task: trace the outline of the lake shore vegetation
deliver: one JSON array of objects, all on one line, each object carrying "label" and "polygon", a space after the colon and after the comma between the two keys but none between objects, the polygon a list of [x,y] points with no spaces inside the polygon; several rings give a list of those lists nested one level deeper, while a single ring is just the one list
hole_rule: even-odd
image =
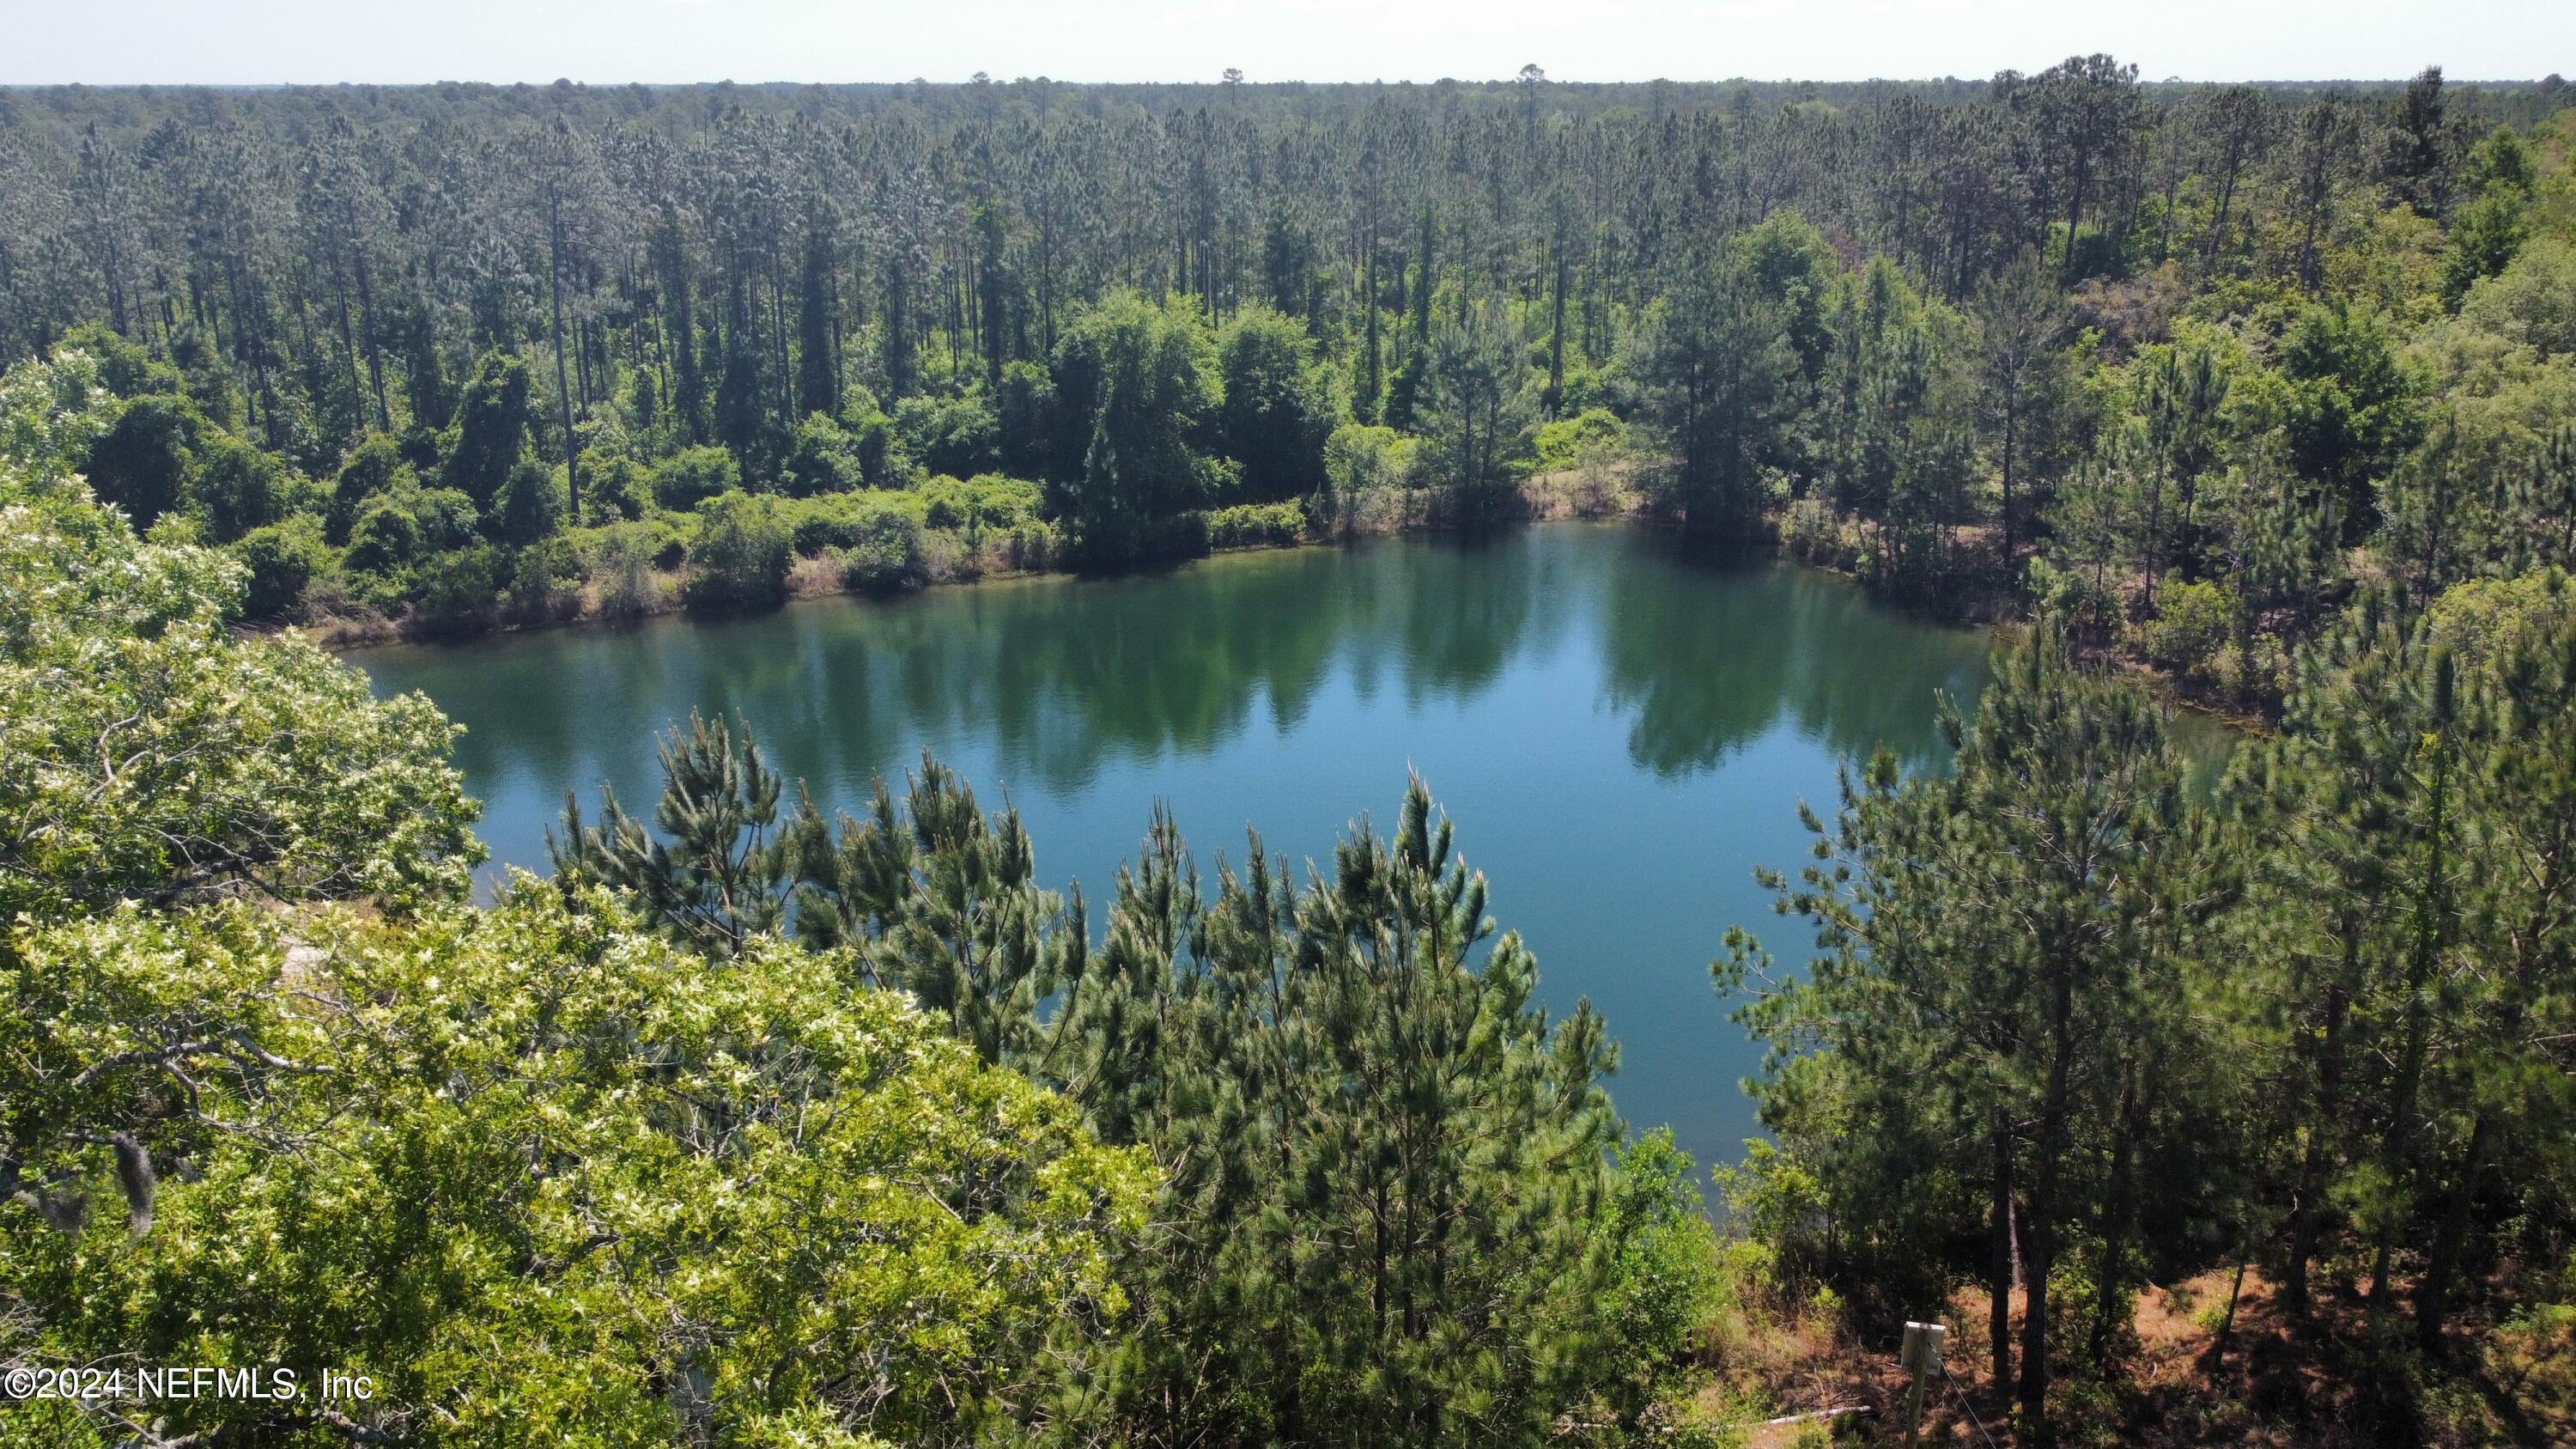
[{"label": "lake shore vegetation", "polygon": [[1973,84],[1851,86],[1455,84],[1426,87],[593,87],[12,93],[0,118],[0,352],[94,354],[117,411],[81,469],[145,533],[224,548],[252,569],[244,617],[346,638],[438,634],[665,610],[741,611],[832,588],[877,594],[1006,572],[1109,569],[1214,550],[1569,513],[1647,512],[1717,546],[1772,548],[1857,575],[1883,596],[1956,617],[2062,616],[2080,646],[2148,666],[2214,705],[2275,717],[2294,687],[2294,657],[2358,588],[2394,581],[2414,599],[2576,562],[2576,343],[2564,314],[2576,220],[2564,85],[2295,87],[2151,85],[2106,56]]}]

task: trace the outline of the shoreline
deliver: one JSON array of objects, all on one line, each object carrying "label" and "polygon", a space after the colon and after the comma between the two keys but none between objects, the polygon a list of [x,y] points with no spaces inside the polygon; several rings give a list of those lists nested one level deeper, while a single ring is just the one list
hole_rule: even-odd
[{"label": "shoreline", "polygon": [[[893,593],[874,594],[848,588],[826,557],[799,557],[791,567],[780,608],[838,597],[869,604],[893,603],[936,590],[1006,583],[1122,577],[1221,557],[1351,545],[1368,539],[1460,532],[1437,518],[1426,490],[1405,495],[1396,517],[1285,541],[1256,541],[1211,548],[1208,552],[1096,575],[1072,568],[975,567]],[[681,598],[682,573],[654,571],[655,604],[647,609],[609,613],[596,608],[595,590],[585,588],[573,609],[514,617],[498,611],[488,627],[466,631],[407,629],[401,620],[334,615],[265,632],[295,631],[336,657],[392,646],[462,646],[513,635],[556,630],[623,627],[691,613]],[[1528,527],[1559,523],[1616,523],[1673,531],[1631,486],[1624,470],[1605,485],[1573,473],[1541,475],[1522,485],[1523,515],[1505,526]],[[2105,649],[2091,652],[2097,663],[2139,683],[2169,708],[2199,716],[2238,738],[2268,738],[2276,729],[2264,713],[2214,699],[2148,662]],[[1931,618],[1938,625],[1991,635],[2028,626],[2028,614],[2002,611],[1988,598],[1955,618]],[[1855,571],[1795,550],[1784,536],[1748,553],[1861,584]],[[1917,606],[1872,595],[1873,603],[1916,617],[1932,617]],[[695,615],[706,623],[745,616]]]},{"label": "shoreline", "polygon": [[[824,555],[798,556],[790,566],[780,606],[842,596],[865,602],[891,602],[933,590],[1010,581],[1117,577],[1229,555],[1345,545],[1362,539],[1458,531],[1438,520],[1434,490],[1407,490],[1388,496],[1394,516],[1348,522],[1330,532],[1281,541],[1251,541],[1210,548],[1204,552],[1097,574],[1077,568],[1021,568],[975,560],[969,569],[930,579],[915,588],[875,594],[846,587],[837,568]],[[690,613],[680,594],[685,572],[656,569],[649,576],[655,601],[646,608],[609,612],[599,608],[595,587],[571,592],[572,607],[517,612],[496,601],[480,628],[454,629],[412,626],[406,617],[326,614],[304,623],[249,628],[254,633],[300,632],[318,647],[335,654],[399,644],[424,645],[465,644],[494,637],[569,628],[613,626]],[[1562,473],[1535,476],[1522,486],[1523,514],[1508,526],[1570,521],[1655,522],[1639,497],[1620,480],[1591,502],[1571,497],[1579,475]],[[711,622],[744,614],[708,614],[697,616]]]}]

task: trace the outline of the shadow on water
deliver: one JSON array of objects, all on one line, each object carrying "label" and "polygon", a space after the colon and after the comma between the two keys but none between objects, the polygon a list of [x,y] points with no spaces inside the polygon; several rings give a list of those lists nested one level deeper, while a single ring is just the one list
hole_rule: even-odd
[{"label": "shadow on water", "polygon": [[1783,721],[1844,758],[1865,759],[1884,743],[1911,769],[1934,763],[1940,747],[1927,725],[1936,695],[1972,702],[1991,677],[1983,637],[1910,620],[1870,601],[1861,589],[1842,577],[1762,558],[1701,559],[1679,540],[1657,537],[1609,576],[1609,643],[1604,663],[1607,698],[1633,721],[1628,743],[1637,765],[1667,776],[1710,769]]}]

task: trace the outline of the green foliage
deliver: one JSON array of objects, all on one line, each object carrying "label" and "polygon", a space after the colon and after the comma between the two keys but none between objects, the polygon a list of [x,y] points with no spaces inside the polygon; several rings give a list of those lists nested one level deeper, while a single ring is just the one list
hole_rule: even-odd
[{"label": "green foliage", "polygon": [[632,457],[618,455],[595,459],[586,454],[583,480],[585,495],[584,518],[638,520],[655,505],[651,471]]},{"label": "green foliage", "polygon": [[396,441],[386,434],[370,434],[352,453],[336,477],[324,517],[326,536],[333,545],[347,545],[359,515],[372,500],[404,486],[418,486],[415,472],[401,457]]},{"label": "green foliage", "polygon": [[1425,477],[1450,491],[1464,516],[1489,522],[1510,513],[1535,419],[1536,400],[1517,329],[1502,306],[1487,303],[1463,322],[1433,335],[1419,410],[1424,439],[1421,468]]},{"label": "green foliage", "polygon": [[211,541],[229,543],[254,529],[280,521],[296,505],[296,495],[284,464],[275,456],[229,434],[218,433],[208,437],[198,451],[191,480],[192,512],[201,519]]},{"label": "green foliage", "polygon": [[[65,455],[96,419],[39,412],[77,377],[35,364],[13,371],[0,394],[0,504],[12,521],[0,537],[0,722],[11,744],[0,766],[0,812],[14,823],[0,876],[0,919],[48,921],[130,900],[157,906],[244,895],[291,899],[365,895],[396,904],[457,894],[481,850],[464,831],[472,811],[444,754],[453,730],[420,698],[375,702],[360,678],[296,639],[235,639],[225,627],[240,607],[245,570],[217,552],[143,544],[64,471]],[[312,545],[309,539],[275,539],[283,551]]]},{"label": "green foliage", "polygon": [[2469,287],[2461,307],[2462,318],[2488,332],[2526,345],[2545,358],[2576,357],[2576,278],[2576,239],[2536,238],[2496,274]]},{"label": "green foliage", "polygon": [[452,489],[423,489],[398,479],[395,488],[365,505],[351,531],[346,560],[351,569],[387,576],[416,561],[474,545],[479,520],[472,499]]},{"label": "green foliage", "polygon": [[[2131,1252],[2143,1194],[2189,1198],[2201,1167],[2188,1147],[2189,1097],[2214,1081],[2186,1050],[2184,985],[2200,923],[2216,903],[2181,768],[2155,708],[2133,687],[2080,673],[2045,629],[2015,649],[1969,722],[1947,712],[1944,726],[1959,754],[1953,775],[1902,779],[1885,751],[1845,791],[1833,825],[1807,814],[1817,858],[1795,884],[1770,875],[1786,909],[1815,923],[1818,952],[1806,977],[1761,993],[1741,1015],[1773,1048],[1756,1091],[1766,1123],[1823,1200],[1830,1236],[1815,1240],[1810,1217],[1780,1239],[1834,1278],[1912,1302],[1954,1274],[1981,1276],[2005,1299],[2014,1262],[2007,1252],[1960,1251],[2014,1220],[2027,1295],[2018,1396],[2026,1416],[2045,1416],[2055,1322],[2046,1286],[2102,1226],[2092,1275],[2111,1300],[2141,1271]],[[1749,985],[1765,960],[1739,932],[1720,981]],[[1999,1316],[1990,1345],[1998,1378],[2009,1376],[2009,1338]],[[1763,1200],[1772,1172],[1729,1183],[1729,1196]],[[2104,1353],[2100,1318],[2093,1321],[2094,1356]]]},{"label": "green foliage", "polygon": [[1356,834],[1337,849],[1332,873],[1300,891],[1258,840],[1206,898],[1180,833],[1158,813],[1140,859],[1120,872],[1103,940],[1089,941],[1081,911],[1034,884],[1034,853],[1015,813],[984,814],[965,785],[927,758],[898,803],[881,781],[869,817],[827,827],[809,803],[782,824],[782,786],[750,749],[697,724],[667,750],[659,838],[616,810],[595,829],[568,813],[567,880],[608,880],[677,934],[748,952],[792,902],[797,935],[862,963],[869,979],[906,989],[987,1060],[1020,1067],[1067,1092],[1101,1141],[1137,1146],[1168,1170],[1154,1216],[1191,1229],[1140,1240],[1120,1273],[1144,1313],[1101,1386],[1116,1436],[1136,1441],[1380,1443],[1394,1424],[1420,1443],[1536,1442],[1569,1407],[1610,1401],[1632,1417],[1687,1347],[1695,1313],[1719,1291],[1714,1240],[1691,1206],[1688,1160],[1657,1139],[1605,1162],[1619,1131],[1599,1084],[1616,1054],[1588,1006],[1555,1024],[1533,1003],[1534,963],[1516,936],[1491,937],[1482,879],[1455,861],[1450,830],[1416,782],[1392,839]]},{"label": "green foliage", "polygon": [[194,445],[211,427],[196,406],[185,397],[159,394],[135,397],[116,410],[113,423],[92,445],[82,470],[100,501],[123,511],[137,528],[147,529],[163,514],[185,505],[189,497],[189,479],[195,468]]},{"label": "green foliage", "polygon": [[[21,1201],[0,1208],[8,1245],[0,1293],[36,1315],[21,1349],[40,1362],[79,1363],[116,1351],[234,1363],[329,1364],[372,1377],[376,1391],[351,1420],[428,1443],[673,1441],[968,1444],[1040,1429],[1128,1311],[1112,1265],[1142,1225],[1152,1177],[1140,1156],[1093,1146],[1069,1105],[977,1060],[898,998],[856,983],[843,959],[806,955],[773,938],[716,962],[641,937],[613,911],[523,881],[495,911],[443,908],[396,928],[340,912],[307,917],[293,948],[252,912],[158,918],[129,908],[22,936],[4,1040],[14,1165],[30,1118],[84,1131],[124,1130],[161,1166],[148,1236],[56,1233]],[[289,1436],[311,1411],[293,1404],[211,1398],[153,1409],[169,1431]],[[10,1407],[17,1426],[64,1444],[109,1443],[80,1421],[30,1419],[42,1405]],[[104,1149],[74,1146],[29,1160],[103,1179]],[[187,1021],[216,1027],[215,1045],[165,1034]]]},{"label": "green foliage", "polygon": [[515,466],[497,501],[494,519],[500,541],[514,547],[524,547],[549,537],[560,528],[568,508],[569,486],[564,472],[528,457]]},{"label": "green foliage", "polygon": [[904,456],[919,462],[933,473],[964,477],[990,470],[997,462],[997,420],[983,393],[973,391],[946,397],[908,396],[897,403],[891,425]]},{"label": "green foliage", "polygon": [[[1078,475],[1049,481],[1048,506],[1074,533],[1077,548],[1099,561],[1113,562],[1171,548],[1170,520],[1206,499],[1215,473],[1197,447],[1198,438],[1220,401],[1213,349],[1185,303],[1155,307],[1130,293],[1107,298],[1061,343],[1058,392],[1076,407],[1087,400],[1088,435]],[[1065,379],[1082,374],[1098,379],[1089,398],[1066,392]]]},{"label": "green foliage", "polygon": [[465,493],[483,511],[492,509],[523,455],[537,422],[531,403],[531,381],[526,362],[514,355],[487,352],[464,385],[452,425],[442,439],[442,486]]},{"label": "green foliage", "polygon": [[791,528],[795,552],[812,557],[836,548],[847,548],[879,534],[889,525],[887,520],[900,519],[917,527],[924,521],[926,510],[924,496],[912,493],[847,493],[781,501],[776,512]]},{"label": "green foliage", "polygon": [[844,586],[863,594],[886,595],[918,589],[930,581],[923,525],[906,513],[890,511],[879,514],[841,554]]},{"label": "green foliage", "polygon": [[856,443],[834,418],[820,412],[810,414],[797,426],[780,469],[780,490],[794,497],[843,491],[863,485],[865,477]]},{"label": "green foliage", "polygon": [[2203,674],[2219,652],[2237,633],[2241,605],[2228,590],[2212,582],[2185,583],[2173,582],[2159,591],[2156,617],[2143,628],[2145,653],[2151,661],[2185,676]]},{"label": "green foliage", "polygon": [[1780,304],[1767,295],[1744,256],[1731,250],[1725,256],[1697,258],[1645,321],[1637,370],[1645,386],[1647,414],[1670,463],[1655,479],[1661,499],[1697,533],[1740,536],[1753,528],[1767,502],[1766,468],[1783,456],[1786,418],[1801,363]]},{"label": "green foliage", "polygon": [[1534,448],[1538,470],[1551,473],[1575,468],[1597,459],[1615,456],[1628,450],[1630,442],[1628,426],[1612,412],[1596,407],[1540,425],[1535,435]]},{"label": "green foliage", "polygon": [[332,559],[317,519],[304,515],[251,531],[231,546],[230,552],[245,566],[246,576],[241,608],[245,618],[261,621],[286,621],[298,614],[312,580],[328,572]]},{"label": "green foliage", "polygon": [[2450,651],[2463,668],[2475,670],[2536,648],[2541,648],[2566,627],[2576,607],[2576,595],[2564,570],[2550,569],[2511,579],[2478,579],[2454,585],[2433,602],[2425,618],[2427,637],[2435,646]]},{"label": "green foliage", "polygon": [[394,599],[423,632],[452,635],[477,633],[490,626],[494,610],[510,578],[509,557],[499,545],[477,542],[443,551],[425,552],[399,573]]},{"label": "green foliage", "polygon": [[1730,1283],[1715,1236],[1692,1184],[1694,1163],[1673,1144],[1669,1129],[1659,1129],[1622,1146],[1603,1229],[1619,1249],[1602,1294],[1604,1336],[1623,1354],[1627,1380],[1612,1396],[1632,1424],[1655,1390],[1689,1359],[1710,1319],[1719,1310]]},{"label": "green foliage", "polygon": [[735,490],[704,501],[696,509],[696,533],[687,553],[695,572],[684,587],[683,598],[694,609],[716,613],[745,612],[774,607],[784,600],[794,541],[793,528],[775,499]]},{"label": "green foliage", "polygon": [[1207,533],[1210,546],[1219,549],[1253,546],[1285,546],[1303,540],[1307,523],[1304,507],[1295,500],[1272,504],[1246,504],[1210,511],[1207,518]]},{"label": "green foliage", "polygon": [[1041,484],[987,473],[962,482],[951,477],[933,477],[916,490],[923,506],[923,522],[936,529],[1013,529],[1037,519],[1043,498]]},{"label": "green foliage", "polygon": [[1296,320],[1258,306],[1240,311],[1215,339],[1222,400],[1214,420],[1216,450],[1242,464],[1242,491],[1247,500],[1260,504],[1315,492],[1324,478],[1324,445],[1337,419],[1337,405],[1311,360],[1308,334]]},{"label": "green foliage", "polygon": [[2441,279],[2444,305],[2456,309],[2475,283],[2503,272],[2521,249],[2527,235],[2527,214],[2535,178],[2533,161],[2528,147],[2510,127],[2497,127],[2470,152],[2461,179],[2474,198],[2454,219]]},{"label": "green foliage", "polygon": [[701,446],[682,450],[655,464],[651,471],[651,491],[657,504],[676,513],[696,510],[703,502],[741,487],[741,473],[732,455],[721,448]]},{"label": "green foliage", "polygon": [[1325,446],[1325,480],[1333,493],[1346,495],[1364,491],[1399,489],[1411,486],[1417,464],[1419,441],[1388,427],[1345,422],[1330,435]]}]

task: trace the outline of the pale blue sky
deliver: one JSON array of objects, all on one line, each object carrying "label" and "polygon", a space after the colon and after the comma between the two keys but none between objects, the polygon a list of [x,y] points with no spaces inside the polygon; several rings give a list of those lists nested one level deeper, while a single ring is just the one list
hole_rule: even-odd
[{"label": "pale blue sky", "polygon": [[962,80],[980,69],[999,79],[1045,74],[1059,80],[1213,80],[1229,65],[1257,80],[1501,78],[1534,61],[1563,80],[1984,76],[2000,68],[2038,69],[2071,53],[2108,49],[2152,79],[2396,78],[2435,62],[2459,79],[2522,79],[2576,71],[2576,0],[1806,0],[984,0],[86,0],[0,0],[0,83],[546,82],[560,75],[587,82]]}]

